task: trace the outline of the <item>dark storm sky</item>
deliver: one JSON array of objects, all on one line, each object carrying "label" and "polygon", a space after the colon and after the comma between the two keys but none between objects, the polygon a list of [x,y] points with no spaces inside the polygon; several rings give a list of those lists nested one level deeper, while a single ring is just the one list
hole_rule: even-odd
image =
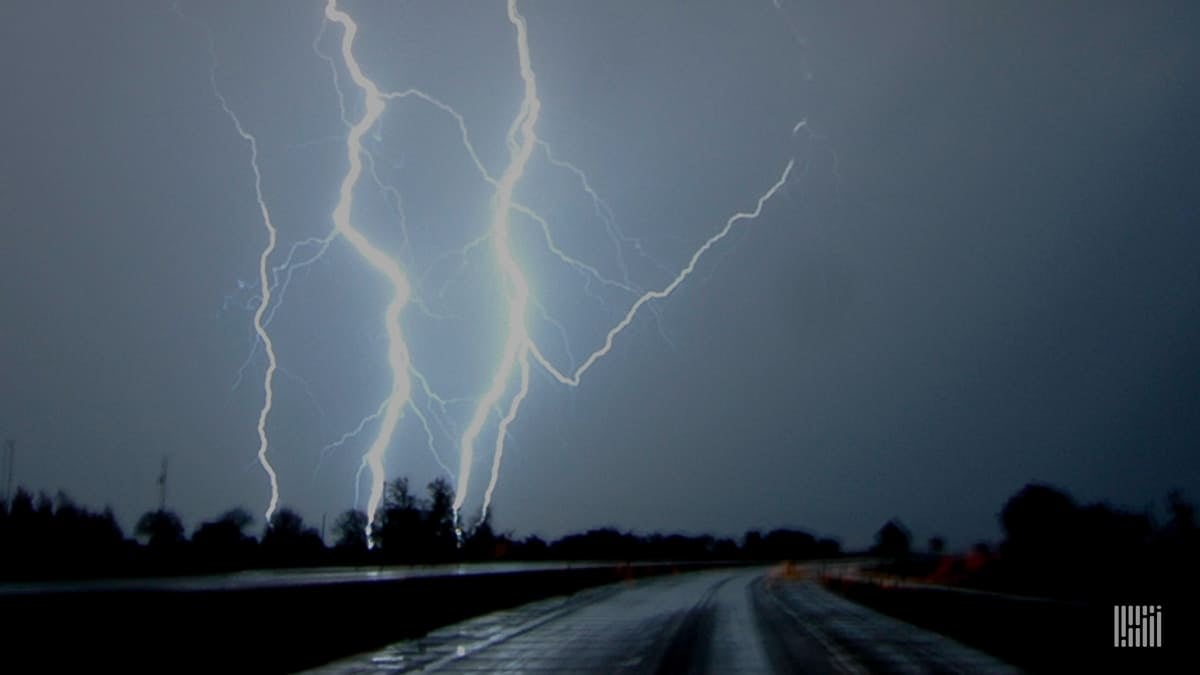
[{"label": "dark storm sky", "polygon": [[[1061,485],[1080,497],[1143,509],[1175,486],[1200,497],[1200,130],[1200,9],[1192,2],[807,3],[803,2],[521,2],[542,105],[537,135],[586,174],[624,232],[644,245],[621,248],[632,282],[660,289],[733,212],[750,209],[794,157],[798,169],[757,221],[739,223],[674,295],[640,315],[576,391],[537,372],[512,434],[493,508],[500,528],[549,536],[595,526],[739,533],[750,527],[799,526],[864,545],[887,517],[899,516],[921,537],[943,533],[957,546],[997,534],[995,514],[1005,498],[1032,479]],[[0,10],[6,103],[0,109],[0,436],[17,439],[17,482],[114,508],[126,524],[156,504],[159,461],[170,456],[169,502],[190,526],[237,504],[262,512],[268,484],[254,457],[265,358],[252,339],[258,256],[267,239],[254,197],[249,151],[209,87],[211,30],[220,90],[259,146],[264,195],[280,233],[279,265],[293,243],[328,232],[347,153],[332,70],[313,48],[334,56],[351,121],[363,106],[337,55],[341,27],[322,24],[323,2],[183,3],[122,1],[13,3]],[[491,192],[472,167],[450,116],[418,101],[393,102],[366,141],[382,180],[402,196],[404,228],[392,194],[364,178],[357,189],[354,222],[401,261],[430,312],[409,306],[403,324],[417,365],[449,403],[434,449],[456,470],[457,437],[493,372],[505,329],[496,267],[485,244],[461,259],[446,255],[486,231]],[[319,462],[322,450],[378,407],[389,387],[382,316],[390,290],[341,240],[318,263],[297,272],[269,328],[282,366],[269,432],[283,500],[313,521],[353,506],[355,471],[375,425]],[[487,169],[498,176],[508,160],[503,137],[521,102],[515,35],[502,2],[345,2],[360,28],[354,54],[384,91],[417,87],[457,108]],[[594,350],[634,297],[593,286],[550,256],[531,222],[514,217],[514,246],[541,302],[566,335],[535,311],[528,325],[560,368]],[[578,180],[537,153],[515,194],[546,217],[560,246],[613,279],[622,276],[614,244]],[[386,464],[422,484],[439,474],[414,415],[406,415]],[[474,475],[486,475],[494,415]],[[475,479],[467,509],[478,509],[483,485]]]}]

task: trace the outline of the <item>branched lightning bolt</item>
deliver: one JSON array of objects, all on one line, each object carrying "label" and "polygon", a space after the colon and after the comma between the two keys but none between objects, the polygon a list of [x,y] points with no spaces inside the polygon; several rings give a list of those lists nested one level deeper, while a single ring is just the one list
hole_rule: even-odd
[{"label": "branched lightning bolt", "polygon": [[[670,272],[667,267],[652,256],[645,250],[642,240],[627,235],[618,228],[613,211],[592,186],[585,171],[570,162],[556,157],[550,145],[544,141],[538,141],[543,148],[548,161],[553,165],[567,170],[575,175],[585,193],[591,198],[595,212],[604,225],[615,247],[618,266],[624,277],[625,285],[620,287],[637,297],[645,291],[631,281],[627,265],[624,259],[623,245],[630,244],[638,254],[664,272]],[[649,308],[654,313],[657,330],[664,341],[674,347],[663,326],[661,315],[655,306]],[[543,226],[546,233],[548,244],[553,248],[547,228]],[[589,268],[597,278],[599,273]],[[589,292],[589,287],[585,287],[585,292]]]},{"label": "branched lightning bolt", "polygon": [[[608,286],[616,287],[635,295],[640,292],[627,278],[624,283],[604,277],[595,267],[567,254],[554,241],[549,223],[533,209],[512,199],[510,189],[510,207],[538,224],[550,251],[563,262],[582,274]],[[383,94],[386,100],[397,100],[411,97],[419,99],[445,112],[454,119],[459,130],[461,142],[480,176],[499,193],[501,189],[500,182],[486,168],[473,145],[464,117],[454,108],[436,97],[418,89],[410,88],[405,90]],[[575,172],[580,178],[589,194],[597,201],[597,209],[608,208],[592,189],[583,172],[568,163],[553,158],[554,163]],[[509,131],[507,142],[510,149],[515,147],[514,136],[519,127],[515,121]],[[460,253],[464,253],[495,232],[490,229],[489,234],[470,242]],[[606,222],[614,233],[610,215]],[[522,164],[521,173],[528,160],[528,156]],[[547,154],[550,147],[546,146]]]},{"label": "branched lightning bolt", "polygon": [[[421,424],[426,436],[427,446],[434,460],[449,478],[453,478],[454,474],[449,468],[436,448],[434,433],[428,418],[432,416],[442,432],[447,435],[452,435],[443,418],[447,413],[447,406],[454,403],[461,403],[467,399],[449,399],[443,398],[434,392],[426,379],[420,372],[413,368],[410,372],[412,379],[417,381],[430,404],[430,414],[426,414],[413,402],[410,408]],[[319,461],[314,470],[314,478],[321,465],[329,455],[352,439],[360,435],[368,424],[377,420],[385,414],[390,401],[390,397],[380,404],[375,412],[363,418],[353,430],[344,433],[335,441],[328,444],[321,449]],[[364,464],[356,475],[354,504],[358,505],[360,501],[358,491]],[[440,410],[441,415],[431,414]]]},{"label": "branched lightning bolt", "polygon": [[[490,239],[505,276],[509,306],[509,336],[502,352],[501,362],[490,388],[478,403],[475,413],[463,436],[456,509],[460,508],[466,493],[475,443],[491,410],[498,405],[514,369],[520,368],[520,385],[500,423],[495,448],[496,455],[502,455],[507,430],[516,416],[528,390],[530,349],[532,345],[526,326],[529,295],[528,285],[512,253],[508,239],[511,210],[520,213],[539,225],[549,250],[562,261],[590,279],[635,294],[642,292],[626,279],[625,283],[606,278],[593,266],[569,255],[555,243],[548,222],[532,209],[514,200],[513,193],[538,141],[533,130],[540,105],[536,95],[536,85],[529,56],[525,24],[513,1],[508,6],[509,20],[517,27],[521,75],[527,85],[520,111],[510,127],[506,139],[510,152],[510,164],[499,179],[493,177],[483,164],[471,141],[464,117],[451,106],[423,91],[412,88],[396,92],[380,93],[372,82],[369,96],[379,96],[381,115],[383,101],[413,97],[434,106],[451,116],[458,126],[462,144],[482,178],[494,187],[493,220],[486,234],[468,243],[458,254],[465,260],[467,251]],[[583,173],[571,165],[552,158],[556,164],[572,169],[580,177],[602,216],[607,207],[591,189]],[[432,437],[426,417],[414,407],[414,411],[425,429],[432,450]],[[352,141],[362,154],[361,139],[365,129],[354,135],[361,122],[351,130]],[[359,70],[351,76],[361,89],[368,81]],[[613,231],[610,213],[605,223]],[[394,190],[380,185],[396,198]],[[378,502],[373,499],[368,508],[373,509]],[[353,59],[347,55],[343,46],[343,59]],[[439,465],[446,467],[434,451]],[[327,6],[327,17],[334,20]]]},{"label": "branched lightning bolt", "polygon": [[626,314],[607,334],[603,345],[590,354],[575,370],[571,375],[564,374],[550,363],[534,345],[532,348],[534,357],[552,376],[562,384],[574,387],[579,386],[582,376],[599,360],[611,351],[616,337],[631,324],[641,308],[651,301],[665,298],[672,294],[693,272],[701,257],[710,249],[729,234],[735,224],[740,221],[757,219],[762,211],[764,204],[785,185],[795,165],[795,159],[790,159],[776,182],[763,194],[758,198],[755,208],[748,212],[737,212],[726,221],[722,229],[705,241],[693,254],[687,264],[668,285],[661,289],[647,292],[636,300]]},{"label": "branched lightning bolt", "polygon": [[[521,389],[502,424],[497,437],[490,482],[485,493],[482,513],[485,520],[493,496],[503,455],[504,433],[514,417],[527,388],[529,354],[559,382],[572,387],[579,386],[582,376],[598,361],[610,352],[617,336],[633,322],[639,310],[652,301],[668,297],[691,275],[702,256],[716,244],[727,236],[738,221],[758,219],[766,202],[785,185],[796,161],[790,159],[779,178],[757,201],[755,208],[749,212],[738,212],[729,218],[722,229],[708,239],[693,254],[688,263],[666,287],[647,292],[636,300],[625,315],[607,334],[603,345],[590,354],[575,370],[571,375],[564,374],[546,359],[535,343],[528,339],[520,358],[522,369]],[[460,484],[464,484],[460,477]]]},{"label": "branched lightning bolt", "polygon": [[507,7],[508,18],[516,30],[520,75],[524,83],[524,93],[518,113],[509,128],[506,139],[510,154],[510,163],[497,183],[493,203],[493,216],[489,229],[492,235],[493,250],[506,281],[505,293],[508,304],[508,331],[499,366],[494,375],[491,385],[479,402],[461,440],[459,475],[453,508],[457,517],[465,500],[470,481],[475,445],[490,410],[500,401],[515,368],[520,368],[519,388],[510,400],[507,412],[500,422],[495,443],[496,456],[503,453],[505,435],[528,391],[530,340],[526,323],[526,316],[529,303],[529,286],[511,250],[509,239],[510,227],[509,214],[513,207],[513,192],[526,167],[537,140],[534,129],[540,109],[528,45],[526,24],[516,7],[516,0],[508,0]]},{"label": "branched lightning bolt", "polygon": [[[758,219],[766,202],[785,185],[796,163],[792,158],[787,163],[780,177],[757,201],[755,208],[749,212],[739,212],[730,217],[720,231],[706,240],[702,246],[694,252],[688,263],[666,287],[647,292],[636,300],[625,315],[607,334],[603,345],[590,354],[570,375],[564,374],[545,358],[540,349],[526,335],[527,343],[520,357],[522,369],[521,389],[502,424],[496,440],[496,449],[493,459],[491,479],[485,493],[482,514],[486,517],[499,475],[499,469],[503,456],[504,434],[515,415],[527,388],[529,354],[559,382],[572,387],[578,387],[584,374],[598,361],[610,352],[617,336],[633,322],[639,310],[652,301],[668,297],[691,275],[702,256],[717,243],[727,236],[738,221]],[[460,477],[460,484],[466,483]]]},{"label": "branched lightning bolt", "polygon": [[[421,389],[430,405],[431,413],[440,409],[441,415],[432,415],[444,434],[452,435],[443,418],[447,413],[447,406],[454,403],[461,403],[469,400],[465,398],[456,398],[450,399],[444,398],[435,393],[431,387],[427,378],[414,368],[411,373],[413,377],[420,385]],[[452,479],[454,474],[445,463],[440,454],[436,449],[433,432],[429,424],[428,417],[418,406],[414,405],[413,412],[420,422],[426,435],[427,447],[438,466]],[[435,409],[432,404],[438,405]]]},{"label": "branched lightning bolt", "polygon": [[618,267],[622,272],[626,286],[637,286],[631,281],[624,257],[623,243],[632,245],[639,255],[647,259],[663,271],[667,271],[667,267],[655,259],[646,252],[640,239],[628,236],[618,228],[613,212],[607,203],[593,188],[585,172],[571,162],[561,159],[554,154],[550,145],[544,141],[538,140],[550,164],[567,170],[576,176],[582,188],[592,201],[595,212],[604,225],[615,246]]},{"label": "branched lightning bolt", "polygon": [[238,135],[250,146],[250,165],[254,175],[254,187],[256,200],[267,236],[267,242],[259,256],[259,283],[261,290],[259,302],[254,312],[253,323],[257,339],[263,346],[268,362],[263,379],[264,400],[259,412],[256,428],[259,441],[256,458],[269,479],[270,497],[264,517],[269,522],[278,504],[279,498],[279,488],[277,474],[268,457],[269,441],[266,429],[268,420],[273,407],[274,389],[274,378],[278,365],[271,338],[266,329],[265,317],[272,300],[269,260],[276,247],[278,234],[262,191],[262,176],[258,161],[259,155],[257,138],[245,129],[218,85],[216,76],[218,64],[213,36],[206,24],[185,14],[177,3],[172,7],[180,17],[197,24],[205,31],[210,59],[209,79],[211,88],[222,109],[232,122]]},{"label": "branched lightning bolt", "polygon": [[268,365],[263,379],[264,399],[256,427],[259,440],[257,456],[262,468],[268,475],[271,493],[268,506],[264,514],[265,521],[269,522],[278,504],[279,498],[278,477],[267,456],[269,444],[266,428],[267,421],[273,405],[273,379],[277,366],[277,360],[271,339],[263,323],[263,317],[271,299],[268,274],[268,262],[277,242],[277,232],[262,194],[261,175],[257,162],[258,151],[256,138],[245,131],[237,117],[219,94],[222,106],[234,121],[237,131],[242,138],[251,144],[251,163],[254,171],[256,197],[268,236],[268,242],[260,254],[259,265],[262,288],[262,300],[254,315],[254,326],[268,359]]},{"label": "branched lightning bolt", "polygon": [[[519,109],[505,135],[509,163],[498,177],[490,173],[473,146],[464,117],[452,106],[418,88],[384,93],[365,75],[352,51],[359,26],[334,0],[325,0],[324,19],[341,26],[340,60],[363,98],[361,117],[352,122],[334,58],[318,49],[326,24],[313,42],[313,50],[330,65],[345,133],[344,139],[348,164],[332,214],[333,228],[327,235],[293,242],[283,263],[268,265],[279,237],[263,197],[256,138],[244,129],[217,87],[215,52],[211,76],[213,91],[241,137],[250,145],[256,195],[269,241],[259,257],[258,298],[254,308],[255,345],[239,372],[239,380],[260,344],[268,356],[268,366],[264,378],[264,403],[258,418],[259,449],[257,459],[270,478],[272,497],[266,514],[269,519],[278,505],[278,480],[268,458],[267,421],[272,409],[274,377],[279,369],[267,329],[285,296],[295,271],[318,261],[336,238],[343,238],[392,285],[392,297],[383,314],[392,384],[388,396],[352,430],[321,450],[321,460],[378,421],[376,436],[364,454],[355,479],[355,504],[363,473],[369,473],[368,542],[382,498],[385,478],[383,458],[408,407],[422,426],[432,457],[447,474],[452,473],[436,449],[434,425],[448,438],[457,435],[447,405],[466,400],[440,398],[413,363],[399,323],[402,313],[412,303],[432,318],[443,318],[418,298],[422,278],[431,274],[443,260],[456,255],[465,269],[471,251],[489,243],[502,280],[507,332],[496,367],[459,440],[459,460],[453,508],[457,522],[469,490],[476,446],[493,415],[497,415],[491,470],[483,500],[482,516],[486,519],[494,494],[510,430],[529,391],[531,365],[534,361],[561,384],[577,388],[586,372],[612,350],[616,340],[644,308],[659,316],[654,301],[667,298],[690,277],[705,254],[727,236],[738,222],[758,219],[768,201],[786,184],[796,164],[791,158],[774,184],[758,198],[754,210],[735,212],[718,232],[707,239],[664,288],[649,291],[633,282],[625,259],[626,245],[664,271],[668,268],[647,254],[639,240],[620,232],[612,212],[580,168],[556,156],[535,131],[541,108],[529,47],[527,25],[514,0],[507,0],[507,17],[515,30],[519,72],[524,87]],[[478,174],[493,190],[488,228],[460,249],[441,255],[412,283],[399,262],[375,245],[351,223],[354,192],[365,172],[399,213],[407,268],[418,270],[409,237],[400,190],[384,182],[364,138],[375,127],[390,101],[415,99],[445,112],[456,122],[461,142]],[[601,303],[605,302],[592,288],[594,282],[629,294],[634,302],[606,335],[601,345],[580,362],[575,360],[566,330],[532,294],[526,275],[512,248],[512,214],[518,214],[540,230],[545,249],[584,278],[584,292]],[[555,241],[549,222],[514,196],[539,144],[551,165],[574,172],[615,246],[619,279],[609,279],[595,266],[569,254]],[[531,305],[561,336],[570,367],[564,370],[554,366],[537,345],[529,327]],[[420,385],[423,407],[414,398],[414,384]],[[808,126],[803,119],[792,130],[793,137]],[[373,142],[383,142],[377,131]]]},{"label": "branched lightning bolt", "polygon": [[[702,255],[727,236],[738,221],[757,219],[764,205],[786,182],[794,166],[794,160],[789,160],[778,180],[759,198],[753,211],[735,213],[720,231],[704,242],[674,279],[665,288],[641,293],[624,316],[608,333],[603,344],[576,367],[571,375],[564,374],[546,359],[531,337],[526,324],[530,297],[528,285],[508,242],[510,212],[515,210],[529,216],[542,227],[548,247],[560,258],[606,283],[634,292],[634,285],[603,279],[595,269],[569,257],[555,245],[545,221],[513,202],[513,192],[525,169],[534,146],[540,143],[534,131],[541,103],[537,95],[536,82],[530,59],[526,24],[516,8],[516,0],[508,0],[508,15],[517,32],[517,49],[524,94],[519,112],[509,128],[506,141],[510,154],[510,164],[496,185],[490,231],[495,255],[505,279],[505,293],[508,306],[508,334],[498,367],[489,388],[479,402],[460,444],[460,466],[454,510],[458,514],[466,498],[474,459],[474,448],[490,410],[499,403],[516,369],[518,373],[517,390],[509,400],[508,407],[497,428],[490,477],[483,500],[482,517],[486,519],[498,478],[508,432],[528,391],[531,356],[559,382],[574,387],[578,386],[584,373],[611,351],[617,336],[632,323],[640,310],[652,301],[668,297],[691,275]],[[591,187],[582,171],[552,155],[548,146],[544,146],[552,164],[575,171],[617,244],[627,241],[613,226],[611,212]],[[622,259],[619,266],[628,281],[628,275]]]},{"label": "branched lightning bolt", "polygon": [[318,463],[314,470],[314,475],[320,467],[320,464],[332,453],[343,446],[349,441],[355,438],[362,433],[368,424],[380,418],[385,412],[389,401],[386,398],[378,407],[375,412],[361,419],[355,428],[342,434],[338,439],[326,445],[321,449]]},{"label": "branched lightning bolt", "polygon": [[393,288],[393,297],[385,312],[384,318],[388,339],[388,361],[392,376],[392,387],[376,438],[364,456],[362,466],[370,469],[371,487],[367,508],[368,523],[367,527],[368,539],[373,526],[375,514],[383,497],[384,479],[383,458],[404,409],[411,400],[410,357],[400,326],[400,314],[409,300],[410,290],[407,278],[397,263],[369,241],[365,235],[353,226],[350,220],[354,189],[363,170],[362,138],[383,113],[386,103],[377,86],[363,72],[353,54],[357,25],[351,17],[337,7],[337,0],[328,0],[325,9],[326,18],[342,26],[341,56],[353,82],[363,93],[365,101],[363,116],[351,127],[346,140],[349,167],[340,187],[339,198],[332,214],[336,232],[350,243],[358,253],[387,278]]},{"label": "branched lightning bolt", "polygon": [[[266,295],[274,298],[262,319],[261,323],[264,328],[270,325],[283,303],[295,272],[313,264],[323,256],[336,236],[336,232],[332,232],[325,237],[310,237],[292,244],[284,261],[272,267],[272,283],[266,287]],[[246,370],[252,362],[262,341],[260,335],[256,332],[249,352],[238,369],[236,377],[231,389],[236,390],[242,382]],[[293,262],[300,250],[313,245],[318,246],[317,251],[298,261]],[[251,300],[254,308],[261,303],[262,294]]]}]

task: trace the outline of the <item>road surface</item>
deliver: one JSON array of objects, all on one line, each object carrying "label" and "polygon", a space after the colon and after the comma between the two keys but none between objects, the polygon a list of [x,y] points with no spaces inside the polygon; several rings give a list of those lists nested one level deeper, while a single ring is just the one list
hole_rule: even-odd
[{"label": "road surface", "polygon": [[1017,673],[1016,669],[944,637],[878,614],[830,593],[811,580],[786,578],[763,567],[688,573],[606,586],[475,618],[378,651],[341,660],[310,672],[323,674],[435,672],[442,673],[886,673]]}]

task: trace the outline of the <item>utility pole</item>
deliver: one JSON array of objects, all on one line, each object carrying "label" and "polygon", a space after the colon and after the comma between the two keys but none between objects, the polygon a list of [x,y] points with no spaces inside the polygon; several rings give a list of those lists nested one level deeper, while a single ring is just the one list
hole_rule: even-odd
[{"label": "utility pole", "polygon": [[168,461],[167,457],[165,455],[162,460],[161,471],[158,481],[160,489],[160,498],[159,511],[162,512],[166,510],[167,477]]}]

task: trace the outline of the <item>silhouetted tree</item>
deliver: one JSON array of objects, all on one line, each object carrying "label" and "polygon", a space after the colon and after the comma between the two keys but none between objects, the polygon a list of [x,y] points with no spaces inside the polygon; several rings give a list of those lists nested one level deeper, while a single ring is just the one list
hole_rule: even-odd
[{"label": "silhouetted tree", "polygon": [[824,558],[831,558],[841,556],[841,545],[839,541],[835,539],[826,537],[818,539],[816,546],[817,550],[817,557]]},{"label": "silhouetted tree", "polygon": [[872,551],[878,555],[895,559],[905,558],[909,554],[911,543],[911,536],[909,532],[899,520],[893,519],[886,522],[876,534],[876,543]]},{"label": "silhouetted tree", "polygon": [[154,510],[141,515],[135,527],[134,533],[144,544],[140,557],[148,567],[144,570],[148,573],[179,573],[184,563],[184,550],[186,543],[184,527],[176,514],[168,510]]},{"label": "silhouetted tree", "polygon": [[365,530],[368,520],[366,513],[356,509],[351,509],[340,514],[334,523],[335,541],[335,548],[345,554],[353,554],[360,555],[365,554],[368,548],[368,543]]},{"label": "silhouetted tree", "polygon": [[103,512],[99,514],[92,514],[88,516],[91,523],[89,529],[90,534],[98,544],[116,551],[124,548],[125,536],[111,508],[106,506]]},{"label": "silhouetted tree", "polygon": [[603,528],[568,535],[550,544],[533,535],[516,542],[510,533],[497,533],[490,518],[468,528],[464,540],[456,529],[453,488],[445,477],[428,483],[426,499],[413,494],[405,477],[388,482],[384,499],[375,518],[371,536],[377,552],[368,551],[366,530],[367,514],[352,510],[342,513],[334,523],[337,545],[331,557],[325,549],[323,537],[292,509],[280,509],[265,526],[261,543],[247,531],[254,519],[245,509],[235,508],[197,526],[189,542],[178,515],[168,510],[149,511],[140,517],[134,531],[138,541],[126,540],[110,509],[95,514],[60,492],[55,499],[21,489],[0,508],[0,576],[98,575],[118,571],[126,574],[181,573],[260,566],[290,566],[326,563],[358,564],[371,560],[382,562],[430,562],[457,559],[484,560],[520,559],[623,560],[726,560],[751,555],[766,559],[795,559],[837,554],[839,547],[834,539],[819,539],[799,530],[773,530],[765,534],[748,531],[742,551],[734,540],[709,536],[653,533],[644,535]]},{"label": "silhouetted tree", "polygon": [[765,554],[764,558],[776,560],[797,560],[810,559],[816,556],[816,538],[807,532],[785,529],[771,530],[763,539],[762,544]]},{"label": "silhouetted tree", "polygon": [[471,528],[463,544],[463,555],[467,560],[480,561],[493,560],[499,558],[497,548],[498,538],[491,528],[490,517],[486,519],[481,519],[475,526]]},{"label": "silhouetted tree", "polygon": [[1193,536],[1197,530],[1195,506],[1186,500],[1180,490],[1171,490],[1167,497],[1168,521],[1165,527],[1166,531],[1180,534],[1186,536]]},{"label": "silhouetted tree", "polygon": [[1065,491],[1043,484],[1028,484],[1008,500],[999,516],[1005,533],[997,562],[989,568],[988,582],[999,587],[1045,595],[1095,600],[1128,596],[1136,589],[1156,588],[1177,593],[1195,575],[1174,564],[1185,557],[1180,550],[1168,543],[1177,526],[1186,529],[1191,515],[1179,496],[1168,497],[1168,510],[1172,513],[1166,526],[1156,531],[1149,514],[1126,511],[1103,503],[1079,506]]},{"label": "silhouetted tree", "polygon": [[19,488],[11,501],[9,511],[9,525],[14,536],[20,537],[23,542],[28,535],[27,530],[32,528],[35,511],[32,495],[23,488]]},{"label": "silhouetted tree", "polygon": [[745,559],[756,560],[764,559],[768,556],[763,555],[763,539],[760,531],[754,530],[746,532],[743,537],[742,544],[742,552]]},{"label": "silhouetted tree", "polygon": [[44,492],[39,492],[35,510],[36,516],[43,526],[48,526],[52,521],[54,513],[54,503],[50,496]]},{"label": "silhouetted tree", "polygon": [[640,541],[637,537],[611,528],[592,529],[585,533],[566,536],[552,544],[553,556],[560,559],[573,560],[634,560],[639,558]]},{"label": "silhouetted tree", "polygon": [[1196,570],[1200,569],[1200,528],[1197,524],[1195,507],[1184,499],[1183,493],[1175,489],[1167,497],[1168,520],[1153,543],[1160,588],[1174,584],[1173,595],[1181,597],[1189,593],[1193,602],[1200,599],[1200,583],[1197,579]]},{"label": "silhouetted tree", "polygon": [[124,536],[110,510],[97,514],[77,504],[61,490],[53,501],[43,492],[36,499],[24,489],[18,489],[0,521],[0,575],[15,578],[48,578],[57,577],[104,576],[115,573],[125,560]]},{"label": "silhouetted tree", "polygon": [[1066,546],[1064,537],[1075,523],[1078,508],[1071,497],[1058,488],[1042,484],[1031,484],[1026,486],[1006,502],[1000,514],[1001,523],[1005,532],[1004,551],[1008,556],[1043,555],[1057,553]]},{"label": "silhouetted tree", "polygon": [[42,561],[40,564],[45,564],[52,552],[53,543],[54,511],[54,504],[49,495],[44,492],[39,491],[31,518],[32,536],[31,544],[36,557]]},{"label": "silhouetted tree", "polygon": [[192,542],[200,563],[206,566],[221,568],[242,568],[251,564],[257,545],[256,539],[244,531],[253,523],[253,518],[245,509],[236,508],[224,513],[214,520],[203,523],[197,528],[192,537]]},{"label": "silhouetted tree", "polygon": [[714,541],[711,554],[714,560],[734,560],[738,558],[740,553],[738,545],[736,541],[730,538],[719,538]]},{"label": "silhouetted tree", "polygon": [[309,565],[318,563],[325,548],[318,531],[314,528],[305,525],[300,515],[288,508],[282,508],[273,515],[264,533],[262,540],[262,550],[267,562],[272,565],[283,566]]},{"label": "silhouetted tree", "polygon": [[60,491],[56,497],[50,545],[47,553],[52,563],[51,567],[63,575],[74,576],[102,576],[114,572],[121,562],[123,550],[124,536],[111,510],[107,509],[102,513],[94,513],[76,504],[68,495]]},{"label": "silhouetted tree", "polygon": [[444,477],[438,477],[426,486],[430,497],[428,508],[424,514],[424,538],[425,558],[434,561],[446,561],[455,557],[458,543],[453,509],[454,497],[453,489]]},{"label": "silhouetted tree", "polygon": [[139,538],[143,539],[149,548],[165,551],[176,548],[185,542],[184,528],[180,519],[176,514],[168,510],[155,510],[144,514],[136,524],[135,533]]},{"label": "silhouetted tree", "polygon": [[1065,584],[1073,583],[1071,579],[1079,552],[1072,550],[1075,529],[1080,523],[1079,508],[1071,497],[1064,491],[1049,485],[1034,483],[1025,486],[1006,502],[1000,513],[1000,519],[1005,535],[1000,548],[1002,558],[1004,583],[1017,588],[1039,593],[1050,593],[1063,590]]},{"label": "silhouetted tree", "polygon": [[939,535],[929,538],[928,547],[930,553],[936,555],[940,555],[944,553],[946,545],[945,539]]},{"label": "silhouetted tree", "polygon": [[22,487],[19,487],[10,503],[10,514],[20,516],[22,513],[29,514],[33,513],[33,499],[31,494]]},{"label": "silhouetted tree", "polygon": [[541,560],[546,559],[549,555],[549,545],[539,537],[531,535],[518,542],[514,542],[512,558],[520,560]]},{"label": "silhouetted tree", "polygon": [[385,560],[389,562],[408,562],[420,560],[422,556],[423,507],[410,492],[407,478],[399,477],[388,483],[384,499],[376,518],[376,526],[372,531],[373,544],[381,550]]}]

